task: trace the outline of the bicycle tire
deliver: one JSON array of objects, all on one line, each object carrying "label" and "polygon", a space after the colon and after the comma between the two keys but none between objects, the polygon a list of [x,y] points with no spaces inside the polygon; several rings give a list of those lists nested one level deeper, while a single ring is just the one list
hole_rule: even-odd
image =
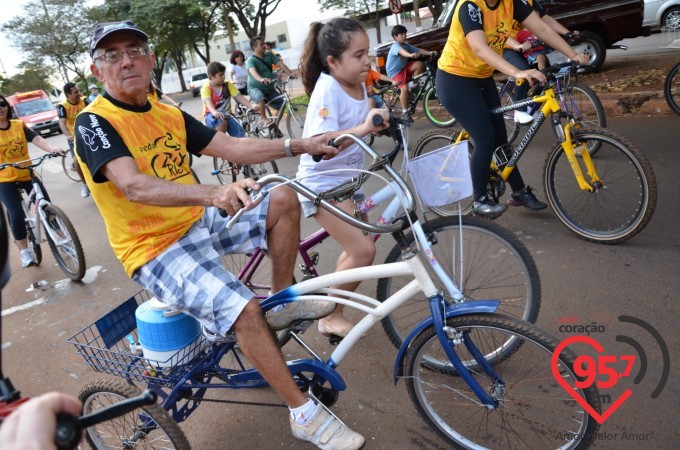
[{"label": "bicycle tire", "polygon": [[[411,153],[411,158],[414,158],[449,145],[454,142],[460,130],[452,129],[446,130],[436,129],[432,129],[420,135],[413,146]],[[470,213],[472,209],[473,197],[471,196],[458,202],[452,204],[428,208],[440,217],[458,216],[460,208],[462,210],[462,214],[466,215]],[[469,152],[471,155],[472,149],[472,145],[469,141]]]},{"label": "bicycle tire", "polygon": [[[581,123],[584,128],[591,129],[594,127],[606,128],[606,116],[604,108],[598,96],[594,91],[582,82],[577,82],[569,85],[566,89],[565,100],[566,112],[574,117],[576,121]],[[591,156],[595,155],[600,149],[600,141],[587,144],[589,152]]]},{"label": "bicycle tire", "polygon": [[76,161],[71,151],[67,151],[62,159],[62,165],[64,172],[68,178],[76,182],[81,182],[83,181],[81,177],[77,171],[75,167]]},{"label": "bicycle tire", "polygon": [[307,113],[308,105],[305,103],[297,103],[295,104],[291,103],[287,112],[286,123],[287,130],[290,138],[301,138],[302,136]]},{"label": "bicycle tire", "polygon": [[673,112],[680,115],[680,63],[678,63],[670,70],[664,82],[664,96],[667,103]]},{"label": "bicycle tire", "polygon": [[[501,301],[498,311],[531,322],[537,321],[541,300],[541,284],[537,267],[528,249],[511,232],[492,222],[472,217],[463,217],[459,225],[459,218],[443,217],[424,223],[423,229],[432,245],[432,250],[440,264],[465,296],[466,301],[493,299]],[[382,320],[382,325],[391,342],[399,348],[410,331],[422,320],[430,316],[429,304],[422,294],[412,298]],[[377,299],[383,302],[410,281],[412,277],[379,278],[377,286]],[[456,270],[460,241],[459,231],[462,225],[463,239],[463,274]],[[401,248],[395,244],[384,263],[393,263],[401,260]],[[438,289],[448,296],[443,285],[428,265],[429,272]],[[405,237],[410,244],[415,236],[411,233]]]},{"label": "bicycle tire", "polygon": [[574,178],[573,172],[560,142],[547,157],[544,166],[544,188],[550,205],[560,221],[573,232],[586,241],[607,244],[617,244],[633,237],[642,231],[652,218],[657,200],[657,188],[655,175],[647,158],[633,143],[613,132],[605,129],[591,130],[583,129],[574,132],[574,140],[577,145],[581,142],[600,141],[601,147],[592,161],[603,184],[591,193],[580,189]]},{"label": "bicycle tire", "polygon": [[[93,449],[125,448],[138,448],[158,445],[165,449],[189,449],[190,445],[184,433],[177,424],[159,404],[153,404],[138,408],[121,416],[89,427],[84,430],[85,438]],[[83,403],[83,414],[89,414],[114,403],[142,394],[137,388],[117,380],[100,379],[87,384],[79,394],[79,398]]]},{"label": "bicycle tire", "polygon": [[68,277],[74,281],[79,281],[84,277],[86,270],[86,262],[83,249],[77,233],[70,220],[63,210],[52,204],[45,206],[45,226],[50,228],[54,234],[58,236],[62,242],[58,245],[53,240],[49,233],[46,233],[48,242],[55,259],[62,270]]},{"label": "bicycle tire", "polygon": [[431,86],[427,91],[423,97],[422,104],[427,119],[434,125],[441,128],[446,128],[454,125],[457,121],[446,109],[438,99],[435,87]]},{"label": "bicycle tire", "polygon": [[[433,326],[428,327],[412,343],[406,355],[406,386],[411,399],[421,417],[443,437],[459,448],[545,449],[550,447],[575,449],[586,448],[595,438],[599,425],[578,402],[566,396],[562,386],[550,376],[552,355],[557,345],[556,339],[528,323],[497,314],[478,314],[454,317],[447,320],[448,326],[461,333],[466,342],[473,342],[483,354],[493,351],[503,342],[515,340],[523,345],[516,345],[514,356],[492,363],[493,370],[501,376],[502,382],[495,380],[474,366],[469,371],[487,393],[499,403],[497,409],[488,409],[478,401],[477,397],[462,377],[430,369],[425,360],[436,354],[448,361]],[[573,386],[574,380],[583,380],[573,372],[575,355],[566,348],[558,356],[558,370],[566,383]],[[599,394],[594,386],[569,390],[584,399],[597,411],[601,410]],[[472,358],[464,345],[457,345],[450,341],[450,346],[463,360]]]}]

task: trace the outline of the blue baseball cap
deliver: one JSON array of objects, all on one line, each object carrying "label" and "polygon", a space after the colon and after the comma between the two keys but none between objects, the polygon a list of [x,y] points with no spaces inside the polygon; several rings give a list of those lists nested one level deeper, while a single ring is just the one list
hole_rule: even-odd
[{"label": "blue baseball cap", "polygon": [[107,22],[99,23],[95,26],[94,31],[89,44],[89,55],[92,57],[100,41],[111,34],[118,32],[129,32],[136,35],[146,42],[148,41],[148,35],[142,31],[130,20],[114,22]]}]

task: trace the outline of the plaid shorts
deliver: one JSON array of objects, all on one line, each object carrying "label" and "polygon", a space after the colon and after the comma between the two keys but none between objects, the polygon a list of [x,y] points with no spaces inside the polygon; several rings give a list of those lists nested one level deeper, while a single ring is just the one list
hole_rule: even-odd
[{"label": "plaid shorts", "polygon": [[229,331],[245,306],[255,295],[246,287],[225,267],[221,257],[228,254],[253,252],[256,248],[266,249],[266,219],[270,196],[266,197],[261,204],[243,214],[238,222],[229,231],[226,227],[229,218],[222,218],[215,207],[207,207],[203,216],[176,242],[155,258],[135,271],[132,278],[135,282],[153,293],[156,298],[176,310],[180,310],[197,319],[212,332],[224,335]]}]

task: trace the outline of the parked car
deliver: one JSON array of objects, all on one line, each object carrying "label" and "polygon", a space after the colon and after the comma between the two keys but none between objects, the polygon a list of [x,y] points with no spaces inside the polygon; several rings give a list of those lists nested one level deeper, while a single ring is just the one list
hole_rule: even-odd
[{"label": "parked car", "polygon": [[[537,0],[549,14],[570,30],[580,30],[581,38],[576,50],[589,55],[591,70],[599,70],[604,62],[607,48],[622,48],[613,44],[623,39],[649,35],[651,29],[642,25],[644,6],[643,0],[618,1],[610,0]],[[438,19],[431,28],[414,33],[408,34],[408,42],[417,47],[441,52],[447,39],[452,15],[455,8],[456,0],[449,0]],[[375,46],[376,65],[383,74],[387,55],[392,42]]]},{"label": "parked car", "polygon": [[660,27],[669,30],[680,30],[680,0],[644,0],[644,12],[643,25],[655,28]]},{"label": "parked car", "polygon": [[205,83],[209,81],[207,73],[198,73],[191,76],[190,87],[193,97],[197,97],[200,93],[201,88]]}]

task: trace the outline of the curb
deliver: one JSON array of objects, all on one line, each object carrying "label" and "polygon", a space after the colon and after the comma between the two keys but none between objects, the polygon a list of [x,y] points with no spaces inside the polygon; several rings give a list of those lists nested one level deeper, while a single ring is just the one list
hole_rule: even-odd
[{"label": "curb", "polygon": [[615,116],[637,115],[654,116],[664,116],[674,114],[666,102],[662,91],[649,91],[626,94],[624,93],[597,93],[605,110],[606,117]]}]

